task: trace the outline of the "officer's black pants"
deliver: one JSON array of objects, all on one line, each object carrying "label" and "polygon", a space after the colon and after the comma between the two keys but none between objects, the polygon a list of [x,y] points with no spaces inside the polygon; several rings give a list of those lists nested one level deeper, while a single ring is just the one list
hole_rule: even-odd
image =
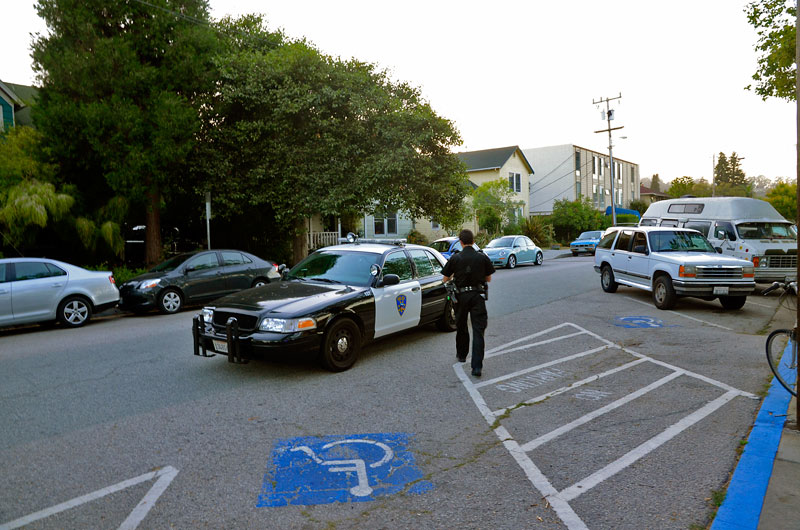
[{"label": "officer's black pants", "polygon": [[467,321],[467,316],[471,316],[472,329],[473,333],[471,365],[472,369],[481,369],[483,364],[485,343],[484,342],[484,332],[488,323],[488,316],[484,299],[477,291],[458,294],[458,303],[456,307],[456,320],[457,324],[456,343],[457,357],[466,358],[469,348],[470,340]]}]

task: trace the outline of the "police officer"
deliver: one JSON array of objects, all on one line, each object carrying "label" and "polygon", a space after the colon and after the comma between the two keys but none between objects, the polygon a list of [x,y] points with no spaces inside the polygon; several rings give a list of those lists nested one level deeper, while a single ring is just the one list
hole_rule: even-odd
[{"label": "police officer", "polygon": [[483,365],[484,351],[484,334],[488,321],[485,300],[482,294],[486,292],[484,285],[490,281],[495,270],[490,260],[485,254],[477,252],[473,247],[474,237],[472,231],[465,229],[458,234],[463,250],[453,255],[442,270],[443,280],[447,282],[454,278],[454,282],[457,289],[456,319],[457,323],[456,344],[457,361],[465,363],[469,347],[470,338],[466,319],[470,314],[473,332],[471,366],[473,376],[480,377]]}]

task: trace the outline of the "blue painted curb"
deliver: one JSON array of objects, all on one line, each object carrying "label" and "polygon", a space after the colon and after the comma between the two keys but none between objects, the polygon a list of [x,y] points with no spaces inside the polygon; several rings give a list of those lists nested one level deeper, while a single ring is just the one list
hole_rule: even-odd
[{"label": "blue painted curb", "polygon": [[[760,516],[785,422],[791,396],[774,377],[769,390],[762,404],[749,437],[748,442],[731,479],[725,499],[714,520],[710,530],[757,530]],[[786,367],[780,366],[786,368],[784,378],[788,379],[790,370]],[[791,354],[788,345],[783,355]]]}]

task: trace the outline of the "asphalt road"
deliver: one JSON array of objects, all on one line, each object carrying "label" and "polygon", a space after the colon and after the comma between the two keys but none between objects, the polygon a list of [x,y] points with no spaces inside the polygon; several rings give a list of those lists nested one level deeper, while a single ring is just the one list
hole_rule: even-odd
[{"label": "asphalt road", "polygon": [[484,378],[472,379],[454,361],[454,335],[427,328],[382,339],[367,347],[352,370],[334,375],[321,369],[312,355],[284,356],[242,365],[230,364],[221,356],[205,359],[191,355],[191,310],[176,315],[106,316],[77,331],[37,327],[0,331],[0,475],[0,530],[27,516],[32,528],[379,528],[687,528],[708,523],[716,491],[723,491],[754,418],[770,372],[763,359],[763,332],[775,314],[777,297],[751,298],[741,311],[725,312],[717,302],[682,300],[673,312],[656,310],[647,293],[622,288],[615,294],[603,293],[589,257],[553,259],[551,252],[543,265],[498,271],[491,285]]}]

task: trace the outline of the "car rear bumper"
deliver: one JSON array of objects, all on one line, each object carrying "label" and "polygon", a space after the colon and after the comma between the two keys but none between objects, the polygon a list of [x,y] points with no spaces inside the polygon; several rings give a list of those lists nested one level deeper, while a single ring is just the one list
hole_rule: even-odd
[{"label": "car rear bumper", "polygon": [[261,354],[266,354],[274,352],[289,353],[297,353],[316,350],[320,348],[322,340],[322,334],[315,331],[288,334],[254,331],[243,331],[238,328],[238,323],[235,318],[230,318],[224,332],[205,324],[201,314],[195,316],[193,320],[193,331],[194,355],[209,357],[215,354],[227,355],[229,362],[243,363]]}]

